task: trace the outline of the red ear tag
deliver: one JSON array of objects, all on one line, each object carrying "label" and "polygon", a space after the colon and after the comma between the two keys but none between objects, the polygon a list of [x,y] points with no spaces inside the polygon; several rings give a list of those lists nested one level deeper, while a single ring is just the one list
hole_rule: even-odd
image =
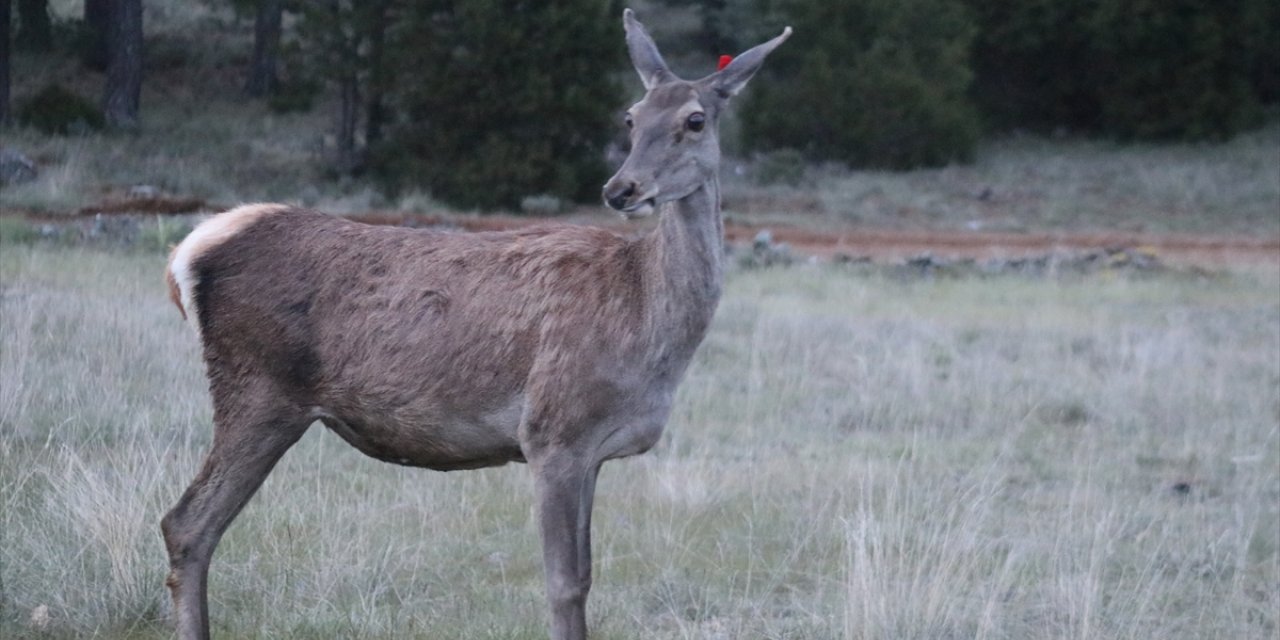
[{"label": "red ear tag", "polygon": [[722,70],[732,62],[733,57],[729,55],[720,55],[717,70]]}]

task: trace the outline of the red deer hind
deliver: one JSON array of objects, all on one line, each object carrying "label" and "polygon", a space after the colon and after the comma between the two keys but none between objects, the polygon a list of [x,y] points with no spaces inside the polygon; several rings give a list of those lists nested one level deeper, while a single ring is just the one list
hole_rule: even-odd
[{"label": "red deer hind", "polygon": [[649,234],[631,239],[588,227],[560,226],[511,232],[466,234],[372,226],[282,205],[250,205],[234,209],[202,223],[173,251],[167,273],[171,294],[202,342],[214,412],[214,441],[197,476],[162,522],[178,636],[184,640],[208,639],[207,577],[211,556],[222,535],[289,447],[317,420],[362,452],[389,463],[453,471],[527,461],[534,475],[554,640],[586,638],[585,604],[591,581],[590,520],[596,476],[603,461],[643,453],[659,441],[676,389],[711,320],[721,294],[722,230],[719,202],[717,122],[730,97],[740,90],[791,30],[740,55],[726,67],[698,81],[684,81],[673,74],[630,9],[623,15],[628,49],[647,94],[626,113],[633,151],[602,193],[609,206],[630,215],[659,214],[658,226]]}]

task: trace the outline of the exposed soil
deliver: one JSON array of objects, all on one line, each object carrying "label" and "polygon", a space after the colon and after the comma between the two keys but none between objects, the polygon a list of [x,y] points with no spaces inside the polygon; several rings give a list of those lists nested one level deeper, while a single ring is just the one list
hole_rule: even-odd
[{"label": "exposed soil", "polygon": [[[1156,234],[1132,232],[1084,233],[1062,232],[981,232],[863,229],[819,231],[775,226],[764,227],[728,221],[726,225],[726,239],[733,245],[750,245],[762,231],[768,231],[774,244],[786,244],[795,254],[827,260],[869,259],[876,262],[897,262],[924,255],[950,260],[970,259],[978,260],[1026,258],[1050,254],[1124,250],[1134,250],[1153,255],[1166,264],[1208,267],[1239,265],[1280,265],[1280,237],[1257,237],[1234,235]],[[365,222],[414,226],[448,226],[474,231],[492,231],[568,221],[606,227],[624,231],[646,225],[593,216],[572,216],[568,218],[544,218],[503,216],[463,217],[392,213],[370,213],[351,217]]]},{"label": "exposed soil", "polygon": [[[1014,232],[911,230],[862,228],[819,230],[773,225],[766,227],[727,220],[725,237],[732,246],[750,246],[763,231],[769,232],[771,246],[784,245],[793,255],[828,260],[868,260],[880,263],[898,263],[925,255],[944,260],[1008,260],[1053,255],[1107,251],[1136,251],[1156,257],[1163,264],[1212,268],[1228,266],[1280,266],[1280,236],[1263,236],[1195,234],[1159,234],[1136,232]],[[417,227],[439,227],[478,231],[493,231],[569,222],[604,227],[624,233],[650,228],[652,221],[629,222],[589,208],[561,217],[490,215],[438,215],[378,211],[348,216],[362,222]],[[220,209],[198,201],[146,198],[102,203],[76,212],[81,219],[100,215],[176,214]],[[34,221],[70,223],[66,216],[30,216]]]}]

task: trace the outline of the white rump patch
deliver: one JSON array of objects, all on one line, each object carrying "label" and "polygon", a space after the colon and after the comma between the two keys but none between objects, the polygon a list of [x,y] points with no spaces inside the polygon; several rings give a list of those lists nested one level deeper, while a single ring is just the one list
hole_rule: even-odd
[{"label": "white rump patch", "polygon": [[173,251],[169,265],[169,269],[179,289],[181,307],[199,335],[200,323],[194,301],[195,275],[192,271],[192,264],[200,255],[224,242],[257,220],[264,215],[287,210],[289,206],[278,204],[251,204],[238,207],[212,217],[199,224]]}]

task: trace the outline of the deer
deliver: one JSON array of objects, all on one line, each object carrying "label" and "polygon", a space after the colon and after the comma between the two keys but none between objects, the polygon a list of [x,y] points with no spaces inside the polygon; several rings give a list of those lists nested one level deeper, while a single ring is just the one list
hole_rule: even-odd
[{"label": "deer", "polygon": [[551,225],[513,231],[466,233],[369,225],[288,205],[258,204],[237,207],[202,222],[171,252],[165,273],[170,296],[200,340],[213,408],[213,439],[195,478],[161,522],[176,631],[181,640],[209,639],[207,579],[212,555],[223,534],[288,449],[319,422],[364,454],[389,463],[445,471],[527,463],[533,477],[553,640],[583,640],[587,634],[585,607],[592,580],[591,515],[597,477],[603,461],[645,453],[659,441],[671,411],[674,394],[717,309],[723,281],[723,225],[720,211],[718,119],[731,98],[741,90],[792,29],[741,54],[725,67],[695,82],[674,75],[643,26],[629,8],[623,14],[626,45],[646,94],[625,113],[632,150],[602,191],[604,203],[627,216],[659,216],[650,232],[629,236],[587,226]]}]

